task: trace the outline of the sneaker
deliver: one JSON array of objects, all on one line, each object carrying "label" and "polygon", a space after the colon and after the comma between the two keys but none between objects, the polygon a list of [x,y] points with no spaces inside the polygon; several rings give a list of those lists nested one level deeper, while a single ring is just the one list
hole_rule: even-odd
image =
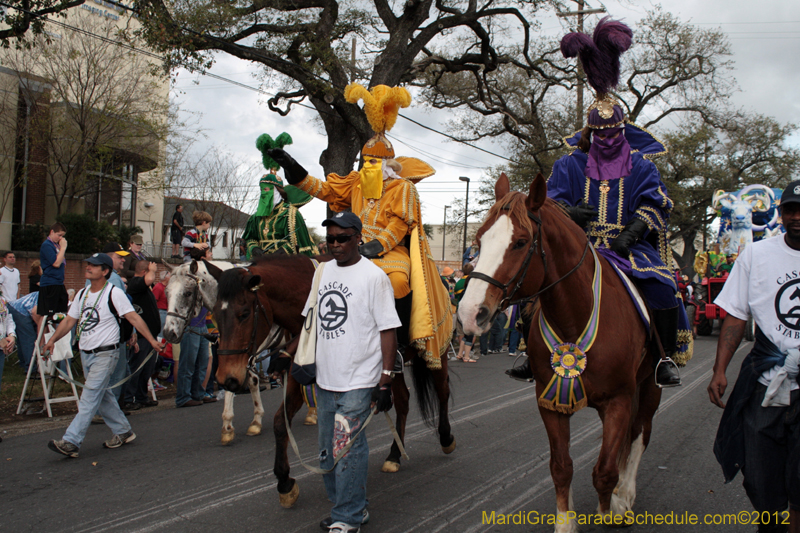
[{"label": "sneaker", "polygon": [[[321,521],[319,525],[322,530],[330,530],[331,526],[333,525],[333,521],[331,517],[327,517]],[[364,507],[362,520],[361,525],[366,525],[369,521],[370,516],[367,508]]]},{"label": "sneaker", "polygon": [[55,452],[60,453],[68,457],[73,458],[77,458],[79,454],[79,447],[65,440],[52,440],[48,442],[48,447]]},{"label": "sneaker", "polygon": [[204,403],[212,403],[217,401],[217,397],[214,395],[210,393],[205,393],[205,394],[202,401]]},{"label": "sneaker", "polygon": [[113,449],[118,448],[125,444],[132,442],[136,437],[135,433],[132,430],[120,435],[115,435],[109,440],[104,442],[103,446],[108,449]]},{"label": "sneaker", "polygon": [[357,526],[351,526],[345,523],[341,522],[335,522],[328,528],[329,533],[359,533],[361,527]]},{"label": "sneaker", "polygon": [[134,411],[139,410],[143,407],[142,404],[135,402],[126,402],[122,408],[123,411]]},{"label": "sneaker", "polygon": [[512,357],[516,357],[516,352],[509,352],[508,355]]}]

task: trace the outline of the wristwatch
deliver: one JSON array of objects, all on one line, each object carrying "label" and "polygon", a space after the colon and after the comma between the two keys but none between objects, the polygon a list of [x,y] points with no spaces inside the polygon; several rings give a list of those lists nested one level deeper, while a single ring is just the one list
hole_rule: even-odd
[{"label": "wristwatch", "polygon": [[386,369],[382,370],[382,375],[384,375],[388,376],[393,379],[395,375],[395,372],[390,370],[384,370]]}]

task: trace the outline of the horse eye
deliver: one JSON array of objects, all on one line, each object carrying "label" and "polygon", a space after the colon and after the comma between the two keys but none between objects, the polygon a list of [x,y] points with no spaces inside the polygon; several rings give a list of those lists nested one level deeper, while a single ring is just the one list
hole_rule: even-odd
[{"label": "horse eye", "polygon": [[184,296],[188,298],[192,296],[192,292],[190,291],[186,291],[188,292],[184,292]]},{"label": "horse eye", "polygon": [[246,311],[238,315],[238,319],[243,322],[244,321],[249,317],[250,313],[249,311]]},{"label": "horse eye", "polygon": [[523,239],[520,239],[514,244],[513,249],[519,249],[525,247],[527,244],[527,240]]}]

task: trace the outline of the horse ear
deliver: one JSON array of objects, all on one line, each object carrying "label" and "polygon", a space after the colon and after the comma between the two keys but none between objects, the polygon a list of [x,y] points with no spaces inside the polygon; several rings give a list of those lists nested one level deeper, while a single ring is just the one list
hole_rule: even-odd
[{"label": "horse ear", "polygon": [[204,266],[214,279],[216,279],[218,282],[223,271],[219,268],[214,265],[203,259]]},{"label": "horse ear", "polygon": [[502,172],[495,185],[495,200],[499,201],[507,195],[510,191],[510,184],[506,174]]},{"label": "horse ear", "polygon": [[547,196],[547,190],[546,181],[540,172],[531,183],[528,196],[526,200],[526,206],[529,211],[537,211],[544,203]]},{"label": "horse ear", "polygon": [[249,290],[253,291],[257,291],[261,283],[261,275],[253,275],[245,280],[246,286]]},{"label": "horse ear", "polygon": [[190,272],[195,275],[197,274],[198,266],[197,261],[193,259],[190,265]]}]

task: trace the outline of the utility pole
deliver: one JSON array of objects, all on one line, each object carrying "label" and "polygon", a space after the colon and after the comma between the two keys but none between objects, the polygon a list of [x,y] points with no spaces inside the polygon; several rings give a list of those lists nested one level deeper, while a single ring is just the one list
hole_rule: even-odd
[{"label": "utility pole", "polygon": [[442,232],[443,243],[442,244],[442,261],[446,260],[445,259],[446,237],[446,217],[447,211],[451,206],[447,205],[445,206],[444,207],[444,218]]},{"label": "utility pole", "polygon": [[[577,80],[576,87],[577,91],[576,104],[576,115],[575,130],[581,130],[583,126],[584,114],[584,73],[579,55],[577,61]],[[577,16],[577,31],[583,34],[584,28],[584,15],[588,14],[605,13],[607,9],[603,8],[585,10],[585,0],[573,0],[578,5],[578,10],[573,12],[559,12],[558,16],[564,18],[573,16]]]},{"label": "utility pole", "polygon": [[463,238],[462,255],[466,250],[467,233],[468,225],[468,204],[470,177],[460,176],[459,180],[466,183],[465,213],[464,214],[464,227]]}]

